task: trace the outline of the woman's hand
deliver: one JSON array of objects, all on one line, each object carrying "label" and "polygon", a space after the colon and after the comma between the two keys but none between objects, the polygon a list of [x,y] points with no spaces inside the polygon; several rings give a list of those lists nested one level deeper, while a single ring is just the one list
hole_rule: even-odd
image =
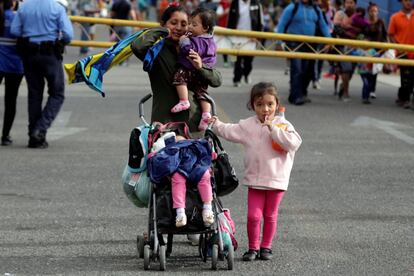
[{"label": "woman's hand", "polygon": [[187,58],[192,64],[196,69],[201,69],[202,67],[202,60],[198,53],[191,49],[188,54]]}]

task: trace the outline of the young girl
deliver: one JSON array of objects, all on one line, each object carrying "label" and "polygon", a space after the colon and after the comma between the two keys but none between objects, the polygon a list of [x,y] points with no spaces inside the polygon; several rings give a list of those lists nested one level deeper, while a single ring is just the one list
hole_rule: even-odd
[{"label": "young girl", "polygon": [[210,111],[211,107],[204,97],[207,93],[208,85],[200,77],[198,72],[187,58],[190,50],[197,52],[202,59],[203,64],[210,68],[214,66],[216,62],[216,45],[212,34],[215,22],[215,14],[210,10],[199,8],[190,15],[190,24],[188,28],[189,33],[180,37],[180,51],[178,59],[179,67],[174,76],[173,83],[176,87],[180,101],[170,110],[173,114],[190,108],[190,102],[188,96],[187,84],[193,88],[196,97],[200,102],[202,113],[202,117],[198,127],[201,130],[205,130],[211,117]]},{"label": "young girl", "polygon": [[[272,241],[276,232],[278,211],[279,205],[287,188],[295,154],[303,141],[290,122],[280,116],[274,116],[280,105],[280,102],[275,85],[271,83],[261,82],[253,86],[247,108],[254,111],[256,115],[240,121],[236,124],[222,123],[216,116],[210,120],[214,122],[213,129],[218,135],[230,141],[242,144],[245,150],[245,171],[244,182],[248,187],[248,200],[247,229],[249,244],[249,249],[243,256],[243,261],[251,261],[257,258],[269,261],[272,257]],[[260,240],[261,220],[263,220],[263,227],[262,240]]]}]

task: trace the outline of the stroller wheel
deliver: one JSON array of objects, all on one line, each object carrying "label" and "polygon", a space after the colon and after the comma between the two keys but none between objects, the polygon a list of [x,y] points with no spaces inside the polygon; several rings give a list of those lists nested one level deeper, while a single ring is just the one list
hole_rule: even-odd
[{"label": "stroller wheel", "polygon": [[149,245],[145,245],[144,248],[144,270],[148,270],[150,266],[150,260],[151,250]]},{"label": "stroller wheel", "polygon": [[218,245],[216,244],[214,244],[212,248],[212,270],[217,270],[218,258],[218,250],[219,252]]},{"label": "stroller wheel", "polygon": [[137,252],[138,258],[143,258],[144,256],[144,246],[145,240],[144,242],[144,237],[140,235],[138,235],[137,238]]},{"label": "stroller wheel", "polygon": [[229,270],[233,270],[234,260],[234,249],[233,245],[230,245],[228,249],[227,258],[228,271]]},{"label": "stroller wheel", "polygon": [[165,245],[161,245],[159,249],[159,255],[160,267],[160,271],[165,271],[166,267],[166,247]]}]

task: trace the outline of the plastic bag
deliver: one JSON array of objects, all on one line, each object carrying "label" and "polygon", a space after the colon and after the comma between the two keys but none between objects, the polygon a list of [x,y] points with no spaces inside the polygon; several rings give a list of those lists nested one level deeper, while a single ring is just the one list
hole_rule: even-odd
[{"label": "plastic bag", "polygon": [[126,166],[123,173],[122,178],[122,182],[124,191],[130,201],[136,206],[141,208],[143,207],[147,207],[148,205],[151,189],[151,182],[146,170],[140,173],[132,173],[128,170],[128,166]]}]

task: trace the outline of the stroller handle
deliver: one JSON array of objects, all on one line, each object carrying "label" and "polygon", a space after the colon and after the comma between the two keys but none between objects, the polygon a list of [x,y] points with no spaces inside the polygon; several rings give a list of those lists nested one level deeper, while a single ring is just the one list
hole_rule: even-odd
[{"label": "stroller handle", "polygon": [[140,100],[138,106],[139,112],[139,116],[143,122],[147,125],[148,125],[147,121],[145,120],[144,109],[143,107],[145,102],[151,98],[152,97],[152,93],[149,93]]},{"label": "stroller handle", "polygon": [[216,116],[217,115],[216,112],[216,106],[215,102],[211,96],[209,95],[204,95],[204,96],[206,99],[211,105],[211,112],[212,116]]}]

